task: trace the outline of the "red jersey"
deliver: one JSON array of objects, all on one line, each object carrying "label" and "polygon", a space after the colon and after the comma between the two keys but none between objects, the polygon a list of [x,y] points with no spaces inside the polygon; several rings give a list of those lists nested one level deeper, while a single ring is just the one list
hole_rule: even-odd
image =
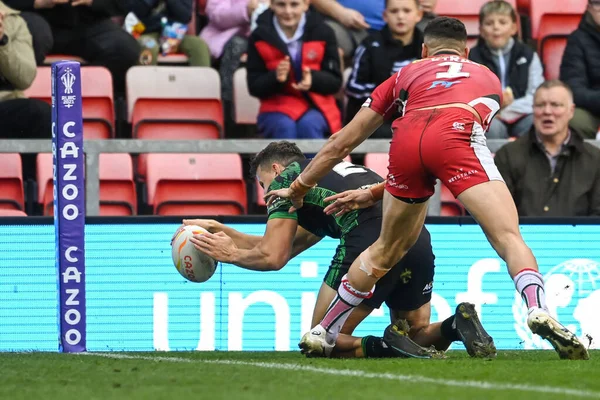
[{"label": "red jersey", "polygon": [[500,110],[502,91],[500,82],[496,75],[485,66],[456,55],[443,54],[415,61],[390,77],[375,89],[370,98],[362,105],[372,109],[389,120],[396,110],[403,116],[415,109],[438,106],[451,103],[461,103],[473,107],[480,116],[484,130],[486,131],[493,117]]}]

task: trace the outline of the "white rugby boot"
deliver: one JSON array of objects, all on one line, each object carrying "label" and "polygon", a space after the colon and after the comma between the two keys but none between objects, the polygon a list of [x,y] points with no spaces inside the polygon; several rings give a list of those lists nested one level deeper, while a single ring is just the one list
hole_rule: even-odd
[{"label": "white rugby boot", "polygon": [[298,345],[301,350],[301,353],[308,357],[329,357],[336,343],[329,343],[327,340],[327,331],[319,324],[303,335],[301,340]]},{"label": "white rugby boot", "polygon": [[587,350],[577,337],[559,322],[555,319],[546,311],[540,308],[532,308],[528,313],[528,317],[527,322],[529,327],[533,333],[537,334],[551,343],[561,359],[582,360],[589,360],[589,354]]}]

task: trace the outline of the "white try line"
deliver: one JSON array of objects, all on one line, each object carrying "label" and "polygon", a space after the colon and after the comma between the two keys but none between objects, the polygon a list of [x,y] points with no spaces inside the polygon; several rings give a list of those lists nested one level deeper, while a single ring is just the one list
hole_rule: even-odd
[{"label": "white try line", "polygon": [[466,387],[484,390],[508,390],[548,394],[555,394],[571,396],[594,398],[600,398],[600,392],[582,390],[559,387],[518,384],[497,383],[482,381],[442,379],[423,376],[386,373],[376,373],[359,370],[325,368],[298,364],[258,362],[231,360],[204,360],[178,357],[148,356],[141,356],[113,353],[78,353],[81,354],[116,359],[144,360],[180,363],[211,364],[242,366],[248,366],[269,369],[317,373],[338,376],[345,376],[369,379],[379,379],[411,383],[434,384],[432,385],[466,388]]}]

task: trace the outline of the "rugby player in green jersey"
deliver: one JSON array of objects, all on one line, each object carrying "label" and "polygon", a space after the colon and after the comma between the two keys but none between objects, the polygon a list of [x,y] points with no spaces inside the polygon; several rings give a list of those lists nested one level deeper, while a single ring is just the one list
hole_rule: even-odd
[{"label": "rugby player in green jersey", "polygon": [[[340,241],[320,288],[312,320],[314,326],[323,318],[339,286],[345,284],[344,277],[353,260],[377,239],[381,228],[382,216],[381,203],[373,201],[372,205],[338,214],[327,214],[324,209],[331,204],[326,198],[357,189],[367,190],[384,179],[365,167],[342,161],[306,195],[303,208],[289,214],[291,203],[284,198],[269,201],[267,229],[262,237],[244,234],[213,220],[185,220],[184,224],[202,226],[211,233],[195,236],[192,241],[198,249],[219,261],[258,271],[270,271],[282,269],[289,260],[327,236]],[[473,305],[466,303],[459,304],[456,313],[442,322],[430,324],[431,307],[430,302],[433,288],[434,260],[429,231],[424,227],[417,242],[398,266],[378,282],[377,286],[351,314],[341,330],[334,347],[319,354],[308,352],[307,356],[354,357],[407,357],[436,358],[455,341],[462,341],[472,357],[494,357],[496,353],[493,341],[481,325]],[[289,187],[309,161],[295,144],[284,141],[271,143],[252,160],[252,169],[262,186],[269,191]],[[355,328],[375,309],[385,303],[389,307],[392,323],[385,329],[383,337],[368,336],[361,338],[351,336]]]}]

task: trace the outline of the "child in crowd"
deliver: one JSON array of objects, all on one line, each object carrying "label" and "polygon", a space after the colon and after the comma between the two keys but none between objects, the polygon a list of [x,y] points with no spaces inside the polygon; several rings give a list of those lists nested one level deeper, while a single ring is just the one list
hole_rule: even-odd
[{"label": "child in crowd", "polygon": [[272,0],[269,10],[264,11],[258,18],[257,27],[251,34],[248,45],[247,80],[250,94],[260,99],[260,109],[257,121],[258,134],[267,138],[288,139],[313,139],[322,138],[341,129],[341,115],[334,96],[342,85],[339,55],[334,33],[318,14],[309,10],[309,0]]},{"label": "child in crowd", "polygon": [[491,123],[487,137],[493,139],[505,139],[509,137],[518,137],[529,131],[533,124],[533,96],[536,89],[544,80],[542,63],[535,51],[517,38],[517,14],[509,2],[496,0],[488,2],[480,10],[480,38],[476,46],[471,49],[469,58],[478,63],[485,65],[497,75],[502,83],[503,95],[502,108]]},{"label": "child in crowd", "polygon": [[[382,30],[370,34],[357,49],[354,57],[351,75],[347,83],[346,92],[348,99],[345,118],[347,124],[355,115],[374,89],[392,75],[421,56],[423,33],[416,26],[422,18],[422,13],[418,0],[387,0],[383,16],[386,23]],[[382,125],[371,137],[376,138],[392,138],[391,120]]]}]

